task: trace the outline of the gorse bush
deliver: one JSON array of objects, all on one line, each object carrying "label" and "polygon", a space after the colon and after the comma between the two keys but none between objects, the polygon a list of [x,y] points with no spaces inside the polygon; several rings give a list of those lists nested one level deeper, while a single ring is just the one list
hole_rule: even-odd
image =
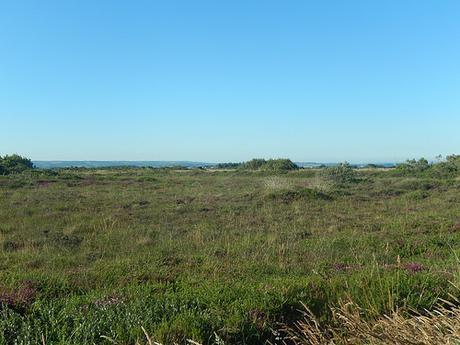
[{"label": "gorse bush", "polygon": [[19,173],[29,169],[32,169],[34,166],[31,160],[16,154],[11,155],[7,155],[3,157],[0,156],[0,175],[6,175],[15,173]]}]

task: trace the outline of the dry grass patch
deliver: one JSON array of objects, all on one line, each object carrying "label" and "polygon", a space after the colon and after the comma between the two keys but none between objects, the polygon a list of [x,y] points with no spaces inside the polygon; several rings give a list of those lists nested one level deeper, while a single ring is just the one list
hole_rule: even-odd
[{"label": "dry grass patch", "polygon": [[385,315],[373,320],[368,320],[363,317],[363,309],[352,302],[342,303],[336,308],[332,309],[333,320],[331,325],[325,326],[305,307],[304,318],[291,327],[283,327],[281,332],[288,335],[282,340],[283,344],[308,345],[354,345],[358,344],[381,345],[406,345],[410,344],[425,345],[441,344],[446,345],[460,344],[460,308],[457,300],[455,304],[445,301],[431,311],[426,310],[422,312],[413,311],[409,313],[395,311],[389,315]]}]

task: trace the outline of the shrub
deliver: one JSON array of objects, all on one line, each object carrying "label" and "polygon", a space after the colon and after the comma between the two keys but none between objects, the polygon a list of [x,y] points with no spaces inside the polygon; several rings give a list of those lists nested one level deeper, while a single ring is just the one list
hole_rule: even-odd
[{"label": "shrub", "polygon": [[263,167],[262,166],[266,164],[266,160],[264,159],[253,159],[244,163],[243,162],[242,168],[248,170],[259,170]]},{"label": "shrub", "polygon": [[433,175],[444,176],[453,176],[457,175],[460,171],[460,155],[449,155],[451,156],[447,156],[446,161],[435,164],[433,164],[431,168],[432,172]]},{"label": "shrub", "polygon": [[299,169],[299,167],[289,159],[268,159],[270,160],[266,161],[265,165],[262,166],[263,170],[278,171],[286,171],[295,170]]},{"label": "shrub", "polygon": [[289,159],[271,159],[267,160],[263,159],[253,159],[249,161],[242,164],[242,168],[246,170],[251,170],[274,171],[285,171],[296,170],[300,168]]},{"label": "shrub", "polygon": [[397,175],[410,176],[440,177],[452,177],[457,176],[460,172],[460,155],[451,155],[446,157],[446,160],[441,162],[430,164],[426,159],[422,158],[418,160],[412,159],[408,160],[404,163],[400,164],[396,167],[395,171]]},{"label": "shrub", "polygon": [[357,179],[357,174],[353,168],[347,161],[336,166],[329,167],[322,170],[322,175],[325,179],[330,181],[334,183],[344,183],[355,182]]},{"label": "shrub", "polygon": [[23,171],[34,168],[33,162],[29,159],[16,154],[11,155],[7,155],[3,157],[0,157],[0,175],[4,175],[23,172]]},{"label": "shrub", "polygon": [[428,161],[424,158],[420,158],[419,160],[414,159],[408,160],[404,163],[399,164],[396,168],[399,171],[407,174],[408,173],[419,173],[425,171],[430,168],[430,165]]}]

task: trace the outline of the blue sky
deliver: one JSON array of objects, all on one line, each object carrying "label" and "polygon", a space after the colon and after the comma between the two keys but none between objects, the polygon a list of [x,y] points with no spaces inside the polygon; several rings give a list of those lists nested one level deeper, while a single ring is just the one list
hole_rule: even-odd
[{"label": "blue sky", "polygon": [[297,161],[394,161],[423,156],[431,158],[438,154],[460,153],[460,1],[393,0],[377,1],[275,1],[263,0],[201,1],[25,0],[2,0],[0,4],[0,154],[17,152],[37,160],[167,160],[238,161],[258,157],[288,157]]}]

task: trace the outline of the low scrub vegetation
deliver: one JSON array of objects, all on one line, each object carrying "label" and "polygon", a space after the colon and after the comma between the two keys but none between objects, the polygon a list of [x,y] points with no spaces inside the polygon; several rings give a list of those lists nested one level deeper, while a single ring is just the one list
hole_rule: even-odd
[{"label": "low scrub vegetation", "polygon": [[395,174],[408,176],[443,177],[450,177],[457,176],[460,172],[460,155],[450,155],[443,161],[431,164],[425,159],[423,158],[416,160],[417,159],[407,160],[404,164],[399,164],[395,170]]},{"label": "low scrub vegetation", "polygon": [[331,200],[332,198],[331,196],[321,191],[315,189],[305,188],[295,188],[293,189],[283,189],[271,192],[269,195],[270,198],[276,201],[281,201],[287,203],[297,200],[301,199],[320,200]]},{"label": "low scrub vegetation", "polygon": [[357,174],[355,170],[349,163],[345,162],[346,163],[341,163],[335,166],[327,167],[322,170],[322,176],[327,180],[333,183],[341,184],[355,182],[357,181]]}]

